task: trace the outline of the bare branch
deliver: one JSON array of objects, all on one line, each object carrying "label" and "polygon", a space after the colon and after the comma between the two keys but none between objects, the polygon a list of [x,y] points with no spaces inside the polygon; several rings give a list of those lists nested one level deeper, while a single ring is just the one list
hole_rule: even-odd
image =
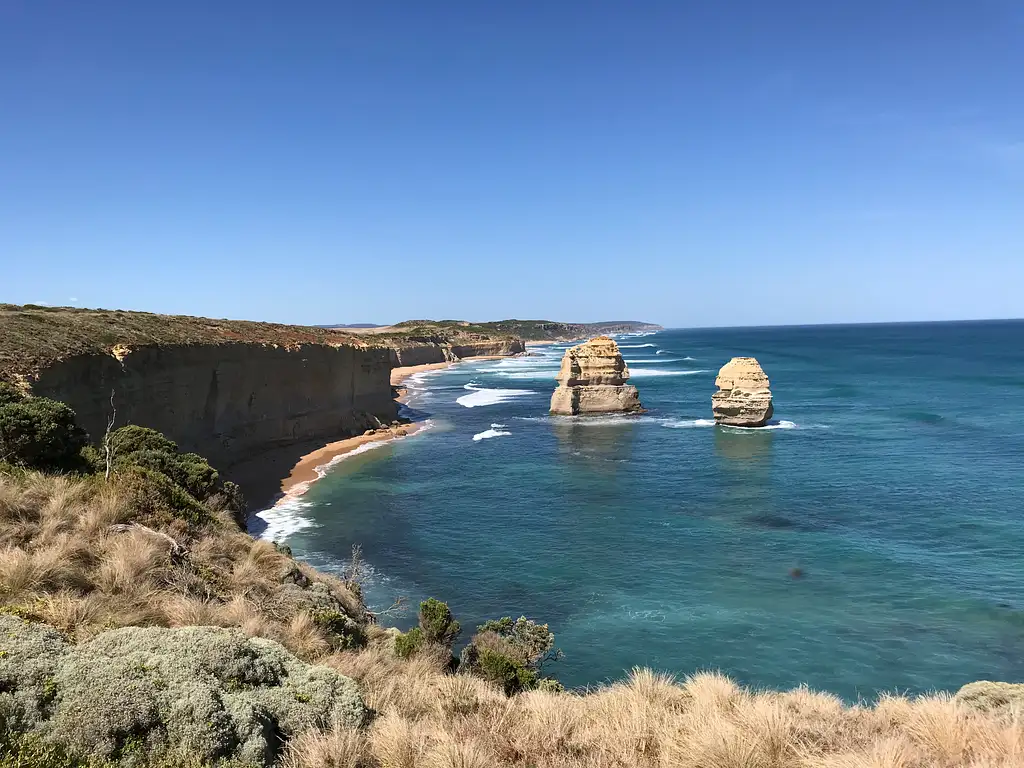
[{"label": "bare branch", "polygon": [[392,605],[385,609],[375,612],[367,611],[367,615],[371,617],[374,622],[378,622],[381,617],[394,618],[404,617],[408,608],[408,598],[400,596],[395,599]]},{"label": "bare branch", "polygon": [[115,390],[112,388],[110,398],[111,414],[107,424],[103,442],[105,458],[105,481],[109,481],[113,457],[113,453],[110,441],[110,437],[116,418],[116,408],[114,404]]}]

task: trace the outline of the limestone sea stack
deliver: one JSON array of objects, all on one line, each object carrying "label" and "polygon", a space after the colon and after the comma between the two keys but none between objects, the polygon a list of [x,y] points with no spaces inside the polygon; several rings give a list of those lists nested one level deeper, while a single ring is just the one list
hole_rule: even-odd
[{"label": "limestone sea stack", "polygon": [[557,377],[558,385],[551,399],[551,414],[570,415],[637,412],[643,410],[636,387],[626,383],[629,378],[629,370],[614,340],[605,336],[600,336],[568,349],[563,357],[560,371]]},{"label": "limestone sea stack", "polygon": [[712,405],[715,423],[728,426],[755,427],[764,426],[773,415],[772,394],[769,387],[769,379],[756,359],[751,357],[735,357],[720,369],[715,383],[719,390],[712,397]]}]

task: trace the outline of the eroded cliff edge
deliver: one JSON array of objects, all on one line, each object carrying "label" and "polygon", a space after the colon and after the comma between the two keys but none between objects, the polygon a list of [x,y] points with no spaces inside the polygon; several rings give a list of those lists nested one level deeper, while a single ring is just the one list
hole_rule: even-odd
[{"label": "eroded cliff edge", "polygon": [[116,412],[115,426],[132,423],[150,427],[173,437],[183,449],[198,452],[226,469],[263,452],[299,443],[332,440],[392,421],[398,413],[390,391],[390,355],[388,349],[308,344],[288,347],[247,343],[152,346],[116,350],[111,354],[78,355],[49,365],[26,380],[34,394],[67,402],[77,413],[79,422],[95,440],[104,434],[110,414]]},{"label": "eroded cliff edge", "polygon": [[511,355],[524,351],[523,341],[514,337],[481,335],[461,329],[436,328],[426,333],[394,332],[366,338],[330,329],[115,311],[62,309],[0,305],[0,378],[11,380],[35,394],[69,403],[95,443],[101,440],[112,414],[116,414],[114,426],[132,423],[156,429],[174,439],[181,449],[207,456],[228,478],[238,482],[256,507],[265,503],[279,490],[279,482],[299,457],[316,446],[392,422],[398,416],[389,378],[393,366],[451,361],[482,355]]}]

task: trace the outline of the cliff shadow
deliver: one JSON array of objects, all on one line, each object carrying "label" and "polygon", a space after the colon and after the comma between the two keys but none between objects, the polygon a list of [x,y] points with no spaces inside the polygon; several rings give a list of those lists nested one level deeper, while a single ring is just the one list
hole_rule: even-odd
[{"label": "cliff shadow", "polygon": [[254,535],[258,536],[267,525],[260,519],[254,516],[256,512],[269,508],[284,495],[281,489],[282,481],[289,476],[301,459],[313,452],[324,447],[325,441],[315,440],[285,446],[269,450],[236,463],[220,472],[224,479],[237,483],[241,489],[246,500],[249,530]]}]

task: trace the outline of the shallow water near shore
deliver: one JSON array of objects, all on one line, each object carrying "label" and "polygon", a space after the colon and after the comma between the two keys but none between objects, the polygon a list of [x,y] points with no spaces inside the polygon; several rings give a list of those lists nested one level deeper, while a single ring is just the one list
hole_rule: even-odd
[{"label": "shallow water near shore", "polygon": [[[317,567],[339,568],[357,543],[372,570],[366,596],[378,608],[398,597],[445,599],[466,628],[500,615],[528,615],[550,624],[566,657],[550,670],[571,687],[620,678],[631,666],[644,665],[682,675],[715,667],[750,685],[781,689],[805,683],[855,700],[887,689],[914,692],[955,688],[974,679],[1023,680],[1024,670],[1024,322],[1001,322],[669,331],[618,339],[648,414],[575,420],[545,414],[564,345],[536,347],[530,357],[466,363],[410,378],[410,406],[433,419],[433,429],[341,462],[275,519],[274,534]],[[771,379],[777,420],[766,430],[719,429],[709,419],[715,371],[733,355],[756,355]]]}]

